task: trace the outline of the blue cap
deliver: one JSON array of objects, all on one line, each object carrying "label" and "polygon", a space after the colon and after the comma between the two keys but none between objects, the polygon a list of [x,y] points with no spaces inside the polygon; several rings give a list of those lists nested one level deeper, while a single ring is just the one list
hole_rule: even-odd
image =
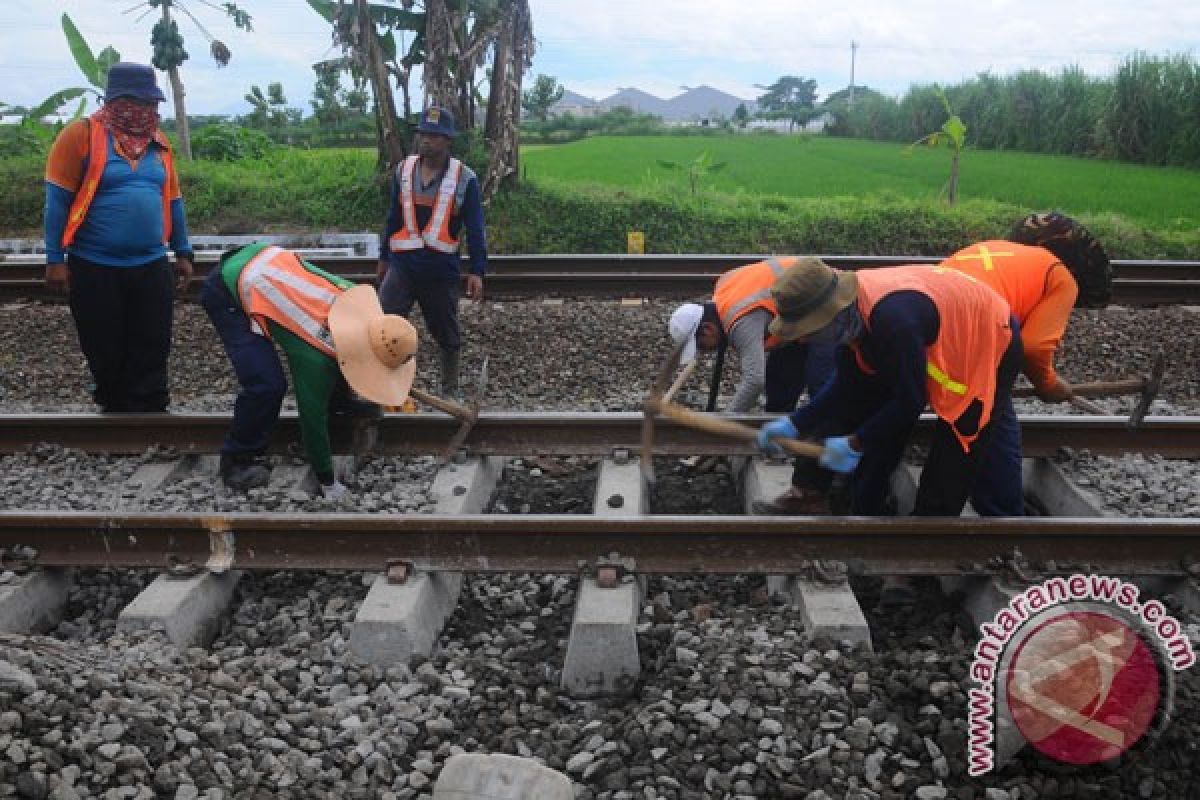
[{"label": "blue cap", "polygon": [[108,72],[106,89],[104,99],[108,101],[123,97],[130,97],[147,102],[162,102],[166,99],[162,91],[157,87],[154,69],[150,66],[128,62],[119,62],[112,65]]},{"label": "blue cap", "polygon": [[434,134],[452,138],[457,135],[453,113],[441,106],[431,106],[423,111],[417,129],[417,133]]}]

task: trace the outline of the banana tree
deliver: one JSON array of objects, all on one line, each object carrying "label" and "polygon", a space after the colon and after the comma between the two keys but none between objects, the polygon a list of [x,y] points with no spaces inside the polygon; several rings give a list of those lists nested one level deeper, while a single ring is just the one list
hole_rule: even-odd
[{"label": "banana tree", "polygon": [[59,111],[64,105],[75,100],[80,100],[73,117],[81,117],[86,107],[88,96],[101,97],[105,88],[109,68],[120,60],[120,55],[112,46],[106,46],[97,56],[67,13],[61,16],[61,25],[72,56],[90,87],[72,87],[56,91],[36,106],[27,110],[22,120],[36,124],[42,119]]},{"label": "banana tree", "polygon": [[[185,43],[172,12],[176,10],[188,17],[209,43],[211,56],[219,67],[227,66],[233,54],[225,43],[215,38],[199,21],[182,0],[143,0],[125,12],[129,13],[145,7],[137,22],[157,12],[159,17],[152,29],[151,42],[153,49],[152,63],[157,68],[168,73],[174,106],[180,154],[187,160],[191,160],[190,131],[186,112],[185,93],[179,67],[190,57],[184,47]],[[206,0],[198,0],[221,11],[231,19],[236,27],[245,31],[252,31],[252,17],[232,2],[225,2],[219,7]]]},{"label": "banana tree", "polygon": [[942,87],[935,88],[948,117],[939,130],[925,136],[910,145],[910,149],[923,144],[933,147],[937,147],[944,143],[948,144],[952,151],[950,174],[947,186],[948,203],[952,205],[956,202],[958,183],[960,156],[965,143],[967,128],[960,118],[952,109]]},{"label": "banana tree", "polygon": [[722,170],[727,166],[728,162],[715,162],[708,151],[703,151],[697,157],[686,163],[658,159],[657,162],[660,167],[673,171],[680,171],[686,173],[692,197],[696,197],[698,184],[701,180]]}]

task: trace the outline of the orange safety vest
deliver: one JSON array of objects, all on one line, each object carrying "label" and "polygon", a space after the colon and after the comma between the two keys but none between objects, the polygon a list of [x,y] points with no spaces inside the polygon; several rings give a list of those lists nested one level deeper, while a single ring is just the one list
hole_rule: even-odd
[{"label": "orange safety vest", "polygon": [[[108,159],[108,133],[104,126],[90,118],[88,167],[82,183],[76,194],[68,213],[67,224],[62,237],[62,247],[65,248],[71,244],[84,220],[97,191]],[[174,170],[172,149],[162,130],[156,130],[152,139],[162,147],[161,155],[165,176],[162,193],[164,244],[169,244],[171,232],[171,198],[169,194],[170,178]]]},{"label": "orange safety vest", "polygon": [[1007,301],[1012,313],[1021,325],[1025,323],[1034,309],[1042,300],[1050,271],[1062,262],[1055,254],[1043,247],[1023,245],[997,240],[976,243],[957,252],[942,262],[941,266],[967,274],[990,287]]},{"label": "orange safety vest", "polygon": [[[927,348],[926,387],[929,404],[935,414],[950,425],[965,452],[990,419],[996,387],[998,365],[1011,341],[1008,306],[994,291],[964,273],[937,267],[908,266],[858,271],[858,304],[865,324],[869,327],[870,314],[877,303],[892,292],[910,290],[925,294],[935,305],[940,321],[937,339]],[[965,435],[953,425],[976,399],[983,405],[978,428],[974,434]],[[854,351],[859,367],[870,375],[873,371],[856,345]]]},{"label": "orange safety vest", "polygon": [[[762,308],[775,316],[779,313],[770,291],[779,277],[797,261],[794,257],[782,258],[771,258],[739,267],[722,274],[717,280],[713,295],[713,301],[725,333],[731,331],[735,323],[748,313]],[[768,336],[765,341],[766,350],[783,343],[778,337]]]},{"label": "orange safety vest", "polygon": [[446,172],[441,181],[430,219],[423,231],[417,227],[414,204],[413,179],[419,157],[414,155],[406,158],[399,167],[399,177],[398,200],[402,210],[401,228],[390,237],[389,246],[393,252],[418,250],[427,247],[445,253],[457,253],[459,241],[450,234],[450,222],[453,214],[457,189],[463,165],[458,159],[450,158]]},{"label": "orange safety vest", "polygon": [[237,281],[238,296],[243,310],[253,321],[257,332],[269,336],[266,320],[273,321],[331,357],[335,356],[334,344],[327,322],[329,311],[342,290],[325,278],[306,269],[294,252],[275,246],[263,249],[243,266]]}]

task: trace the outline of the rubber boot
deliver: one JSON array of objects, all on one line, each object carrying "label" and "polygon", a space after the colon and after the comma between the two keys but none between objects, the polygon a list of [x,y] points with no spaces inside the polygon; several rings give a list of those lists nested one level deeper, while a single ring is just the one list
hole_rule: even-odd
[{"label": "rubber boot", "polygon": [[221,453],[219,473],[225,485],[232,489],[243,491],[266,486],[270,479],[270,470],[264,465],[257,462],[254,456],[243,454],[233,454]]},{"label": "rubber boot", "polygon": [[462,400],[459,380],[460,360],[460,350],[450,350],[442,348],[440,352],[441,384],[442,397],[458,401]]}]

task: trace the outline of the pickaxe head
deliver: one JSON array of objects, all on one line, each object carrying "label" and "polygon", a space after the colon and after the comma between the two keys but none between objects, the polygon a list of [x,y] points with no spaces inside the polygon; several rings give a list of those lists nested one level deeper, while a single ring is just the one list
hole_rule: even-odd
[{"label": "pickaxe head", "polygon": [[656,480],[653,463],[654,420],[661,400],[671,385],[672,378],[680,362],[687,340],[685,339],[675,344],[669,356],[663,365],[649,393],[644,400],[641,447],[639,466],[644,480],[649,484],[654,484]]},{"label": "pickaxe head", "polygon": [[488,357],[485,356],[480,367],[479,378],[472,398],[467,407],[469,414],[462,418],[462,424],[450,441],[442,456],[443,463],[448,462],[460,448],[479,417],[480,405],[485,394],[488,378]]},{"label": "pickaxe head", "polygon": [[1130,428],[1135,429],[1139,427],[1147,414],[1153,401],[1160,392],[1165,369],[1165,354],[1160,350],[1156,356],[1152,369],[1151,374],[1143,379],[1143,387],[1137,404],[1127,424]]}]

